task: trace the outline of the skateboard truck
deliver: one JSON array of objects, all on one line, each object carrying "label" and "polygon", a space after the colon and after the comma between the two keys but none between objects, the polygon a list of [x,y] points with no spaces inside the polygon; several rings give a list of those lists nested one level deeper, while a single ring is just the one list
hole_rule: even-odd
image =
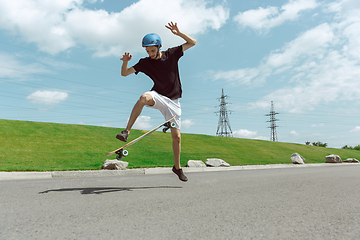
[{"label": "skateboard truck", "polygon": [[128,155],[128,151],[123,149],[118,150],[120,151],[114,152],[117,154],[116,158],[117,160],[121,160],[122,158],[127,156]]},{"label": "skateboard truck", "polygon": [[165,134],[167,130],[171,128],[175,128],[176,127],[176,123],[174,122],[168,122],[164,124],[164,128],[162,130]]}]

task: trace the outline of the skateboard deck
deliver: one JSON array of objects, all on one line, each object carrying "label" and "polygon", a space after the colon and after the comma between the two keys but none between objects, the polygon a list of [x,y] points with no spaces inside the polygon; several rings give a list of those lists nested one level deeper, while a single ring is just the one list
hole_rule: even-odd
[{"label": "skateboard deck", "polygon": [[121,147],[105,155],[107,156],[111,156],[109,155],[117,154],[117,157],[115,157],[119,160],[122,159],[123,156],[127,156],[128,155],[128,151],[124,149],[129,146],[130,146],[136,142],[150,134],[160,128],[164,126],[163,130],[164,134],[168,129],[176,127],[176,125],[174,122],[172,123],[169,122],[175,118],[175,116],[173,116],[173,117],[153,129],[149,131],[137,138],[128,143]]}]

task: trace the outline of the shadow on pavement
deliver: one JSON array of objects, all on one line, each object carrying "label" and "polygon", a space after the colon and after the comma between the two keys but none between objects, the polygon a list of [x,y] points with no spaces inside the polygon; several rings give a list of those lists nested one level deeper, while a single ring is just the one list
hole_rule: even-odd
[{"label": "shadow on pavement", "polygon": [[81,194],[99,194],[115,192],[126,191],[138,190],[147,189],[163,189],[167,188],[171,189],[178,189],[183,187],[169,186],[160,186],[158,187],[100,187],[80,188],[68,188],[58,189],[48,190],[41,192],[39,192],[39,194],[43,194],[51,192],[63,192],[80,191]]}]

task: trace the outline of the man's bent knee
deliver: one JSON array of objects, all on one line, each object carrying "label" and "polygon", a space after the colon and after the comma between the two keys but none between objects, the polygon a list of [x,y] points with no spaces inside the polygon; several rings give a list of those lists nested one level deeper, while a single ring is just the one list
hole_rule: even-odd
[{"label": "man's bent knee", "polygon": [[142,104],[145,105],[153,106],[155,103],[155,102],[153,98],[150,94],[145,93],[141,95],[138,101]]}]

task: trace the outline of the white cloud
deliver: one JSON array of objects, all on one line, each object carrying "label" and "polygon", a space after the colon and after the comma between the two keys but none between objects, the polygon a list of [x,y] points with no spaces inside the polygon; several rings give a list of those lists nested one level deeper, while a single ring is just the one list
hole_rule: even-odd
[{"label": "white cloud", "polygon": [[280,25],[287,21],[294,21],[300,17],[300,12],[307,10],[316,8],[317,6],[316,0],[290,0],[288,3],[284,4],[281,8],[270,6],[266,8],[262,8],[249,10],[242,13],[238,13],[234,18],[235,21],[239,23],[243,27],[248,27],[252,28],[261,32],[265,31],[265,32],[272,28]]},{"label": "white cloud", "polygon": [[234,137],[245,138],[255,138],[257,135],[257,131],[251,131],[244,129],[239,129],[241,130],[234,131],[233,134]]},{"label": "white cloud", "polygon": [[6,29],[15,34],[19,34],[29,42],[35,42],[38,46],[40,50],[54,54],[58,52],[69,48],[75,45],[74,41],[69,35],[63,18],[68,10],[75,8],[82,3],[82,0],[56,0],[52,1],[19,0],[15,1],[0,1],[0,28]]},{"label": "white cloud", "polygon": [[271,52],[264,58],[257,67],[240,69],[228,71],[221,71],[212,74],[212,78],[218,80],[224,80],[232,84],[249,85],[256,87],[263,86],[267,81],[281,78],[286,79],[281,87],[272,91],[256,102],[250,104],[250,108],[268,108],[269,102],[274,100],[278,110],[287,111],[294,113],[302,113],[306,111],[313,110],[321,104],[335,102],[351,100],[352,101],[360,99],[360,54],[360,8],[359,4],[352,1],[341,1],[340,7],[335,8],[339,13],[331,22],[321,24],[313,28],[306,31],[293,40],[287,43],[281,48]]},{"label": "white cloud", "polygon": [[[327,48],[334,40],[334,34],[329,24],[324,23],[299,35],[299,37],[288,43],[281,49],[271,52],[268,56],[264,58],[262,62],[258,67],[241,69],[226,71],[211,72],[211,77],[215,80],[224,80],[233,84],[248,85],[259,85],[266,81],[267,78],[272,75],[281,73],[291,71],[294,65],[305,59],[313,58],[317,60],[323,58],[324,54],[326,54]],[[313,62],[312,60],[310,63],[303,67],[303,69],[299,68],[297,69],[307,71]]]},{"label": "white cloud", "polygon": [[326,50],[329,45],[334,39],[334,33],[329,24],[325,23],[316,27],[305,32],[298,37],[294,40],[287,44],[283,49],[279,51],[280,53],[275,52],[270,54],[267,60],[266,65],[273,68],[277,68],[281,67],[285,65],[291,65],[296,62],[297,62],[303,57],[309,57],[322,58]]},{"label": "white cloud", "polygon": [[245,129],[241,129],[233,132],[233,137],[244,138],[250,139],[263,140],[269,140],[269,137],[259,136],[257,132],[258,131],[252,131]]},{"label": "white cloud", "polygon": [[225,71],[220,71],[216,72],[212,71],[210,73],[211,77],[215,80],[224,80],[229,83],[236,85],[252,85],[256,84],[256,85],[260,84],[264,82],[267,76],[271,75],[271,69],[264,65],[262,65],[257,68],[248,68],[235,70]]},{"label": "white cloud", "polygon": [[151,121],[152,123],[152,121],[151,117],[147,116],[139,116],[136,121],[132,128],[135,129],[142,129],[142,130],[146,129],[150,129],[152,126]]},{"label": "white cloud", "polygon": [[85,68],[81,65],[73,62],[69,62],[54,60],[48,57],[40,57],[29,54],[12,54],[4,53],[0,52],[0,82],[13,81],[27,81],[32,80],[39,81],[39,75],[47,74],[53,74],[53,69],[60,70],[75,69],[80,69]]},{"label": "white cloud", "polygon": [[294,136],[295,137],[299,136],[299,134],[294,130],[293,129],[290,133],[290,135]]},{"label": "white cloud", "polygon": [[2,78],[2,80],[21,80],[19,81],[30,79],[29,74],[49,73],[48,72],[50,71],[47,70],[40,64],[35,63],[31,64],[25,64],[18,60],[15,56],[0,52],[0,78]]},{"label": "white cloud", "polygon": [[[360,59],[360,20],[357,22],[353,23],[347,27],[346,27],[344,31],[344,35],[348,40],[348,45],[346,46],[344,46],[344,51],[345,49],[346,53],[353,57],[358,59],[359,61]],[[360,10],[359,13],[360,15]]]},{"label": "white cloud", "polygon": [[357,13],[356,13],[358,8],[360,8],[360,2],[357,0],[339,0],[341,1],[336,1],[332,2],[327,5],[327,10],[331,12],[336,12],[339,14],[338,17],[343,18],[348,18],[349,16],[350,15],[359,17]]},{"label": "white cloud", "polygon": [[196,124],[195,123],[194,121],[190,119],[186,119],[186,120],[181,121],[181,126],[183,129],[187,129]]},{"label": "white cloud", "polygon": [[222,5],[210,6],[208,1],[200,0],[172,0],[170,5],[167,0],[141,0],[131,5],[119,12],[108,12],[102,9],[94,10],[86,8],[83,0],[55,0],[51,1],[33,0],[19,0],[15,1],[0,1],[0,28],[6,29],[15,35],[19,35],[28,42],[35,43],[41,51],[54,54],[67,50],[79,45],[83,45],[95,51],[95,55],[100,57],[112,55],[119,56],[125,51],[136,51],[143,50],[140,46],[142,37],[149,32],[156,32],[163,37],[164,46],[172,44],[176,41],[182,41],[174,36],[170,31],[164,27],[168,20],[172,20],[178,23],[181,30],[189,34],[197,34],[202,33],[208,29],[218,29],[225,23],[229,16],[229,10]]},{"label": "white cloud", "polygon": [[261,140],[270,141],[269,137],[259,136],[256,137],[252,139]]},{"label": "white cloud", "polygon": [[319,105],[336,101],[353,100],[360,99],[360,82],[356,80],[360,78],[360,63],[350,59],[342,55],[337,51],[330,51],[324,58],[311,68],[303,72],[303,76],[301,77],[301,81],[297,82],[295,86],[288,85],[269,94],[254,104],[253,106],[263,107],[268,105],[268,102],[272,101],[276,102],[277,108],[295,113],[301,113],[309,110],[313,110]]},{"label": "white cloud", "polygon": [[66,100],[68,96],[68,93],[64,92],[54,91],[41,91],[39,90],[35,92],[26,97],[26,98],[34,103],[37,103],[49,105],[55,105],[60,103],[61,102]]},{"label": "white cloud", "polygon": [[360,126],[356,126],[354,129],[350,130],[350,132],[355,133],[360,133]]}]

